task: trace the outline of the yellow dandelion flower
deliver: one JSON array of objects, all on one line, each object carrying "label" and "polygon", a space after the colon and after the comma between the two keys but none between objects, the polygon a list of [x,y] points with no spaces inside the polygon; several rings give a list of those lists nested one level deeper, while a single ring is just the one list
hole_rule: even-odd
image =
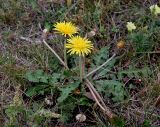
[{"label": "yellow dandelion flower", "polygon": [[77,33],[78,29],[78,27],[77,27],[73,24],[71,22],[67,22],[63,21],[65,22],[60,22],[55,24],[54,27],[55,27],[54,30],[55,30],[59,33],[60,33],[66,37],[67,35],[71,37],[73,34]]},{"label": "yellow dandelion flower", "polygon": [[155,16],[156,15],[160,14],[160,7],[156,4],[151,6],[150,7],[151,14],[152,12]]},{"label": "yellow dandelion flower", "polygon": [[80,37],[81,36],[75,36],[67,40],[68,42],[66,45],[67,50],[68,48],[68,53],[70,53],[70,55],[75,54],[79,55],[80,56],[84,56],[89,54],[93,48],[93,44],[88,39]]},{"label": "yellow dandelion flower", "polygon": [[128,31],[130,31],[131,33],[131,31],[136,29],[136,28],[135,24],[131,22],[127,22],[127,26],[126,24]]}]

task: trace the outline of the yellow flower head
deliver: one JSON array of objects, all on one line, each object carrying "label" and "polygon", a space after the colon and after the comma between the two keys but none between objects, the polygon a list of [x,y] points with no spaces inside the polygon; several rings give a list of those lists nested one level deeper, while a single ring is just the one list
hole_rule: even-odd
[{"label": "yellow flower head", "polygon": [[131,22],[127,22],[127,26],[126,24],[128,31],[130,31],[131,33],[131,31],[136,29],[136,28],[135,24]]},{"label": "yellow flower head", "polygon": [[67,22],[63,21],[65,22],[60,22],[55,24],[54,26],[55,28],[53,29],[60,33],[66,37],[67,35],[71,37],[73,34],[77,33],[78,29],[78,27],[77,27],[73,24],[71,22]]},{"label": "yellow flower head", "polygon": [[69,53],[71,54],[69,55],[76,54],[80,56],[84,56],[89,54],[93,48],[93,44],[88,39],[80,37],[81,36],[76,36],[74,37],[73,37],[67,40],[69,42],[66,44],[66,48],[69,49],[68,52]]},{"label": "yellow flower head", "polygon": [[151,14],[152,12],[155,16],[156,15],[160,14],[160,7],[156,4],[151,6],[150,7]]}]

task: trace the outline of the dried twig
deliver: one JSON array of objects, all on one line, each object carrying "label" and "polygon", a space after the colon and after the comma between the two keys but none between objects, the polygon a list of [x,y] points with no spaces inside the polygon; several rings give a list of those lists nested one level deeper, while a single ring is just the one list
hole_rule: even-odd
[{"label": "dried twig", "polygon": [[68,67],[64,62],[59,56],[47,43],[43,38],[43,42],[47,47],[59,60],[63,65],[64,67],[68,69]]},{"label": "dried twig", "polygon": [[30,38],[21,36],[21,37],[18,38],[27,42],[37,44],[41,44],[43,42],[39,39],[33,40]]},{"label": "dried twig", "polygon": [[155,105],[155,107],[160,107],[160,94],[156,100]]},{"label": "dried twig", "polygon": [[96,95],[97,97],[101,102],[104,107],[107,108],[103,100],[100,96],[99,94],[93,86],[91,82],[87,79],[86,80],[86,81],[89,85],[93,91]]},{"label": "dried twig", "polygon": [[134,52],[137,54],[160,54],[160,51],[152,51],[150,52]]},{"label": "dried twig", "polygon": [[[113,119],[116,115],[111,112],[110,108],[106,106],[102,98],[96,90],[92,84],[87,78],[86,80],[86,85],[89,89],[92,95],[96,102],[99,106],[104,112],[108,117],[109,119]],[[100,103],[101,101],[102,105]]]},{"label": "dried twig", "polygon": [[86,83],[86,84],[90,91],[94,99],[99,106],[104,112],[105,110],[105,109],[99,102],[99,101],[93,91],[88,83]]}]

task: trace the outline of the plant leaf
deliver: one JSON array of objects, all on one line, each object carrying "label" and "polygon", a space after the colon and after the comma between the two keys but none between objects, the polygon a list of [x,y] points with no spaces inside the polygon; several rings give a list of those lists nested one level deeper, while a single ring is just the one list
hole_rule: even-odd
[{"label": "plant leaf", "polygon": [[44,89],[47,87],[44,85],[39,85],[31,87],[26,91],[26,95],[29,97],[31,97],[44,92]]},{"label": "plant leaf", "polygon": [[30,72],[30,71],[26,73],[25,78],[29,80],[31,82],[37,82],[48,83],[48,79],[49,77],[46,73],[45,74],[43,70],[37,70],[33,72]]},{"label": "plant leaf", "polygon": [[76,83],[72,83],[67,86],[64,88],[62,88],[60,89],[61,93],[60,97],[58,99],[59,104],[60,103],[64,101],[69,95],[69,94],[79,86],[80,82],[74,82]]},{"label": "plant leaf", "polygon": [[96,82],[99,84],[97,88],[98,90],[99,91],[105,93],[106,96],[111,97],[111,98],[114,102],[118,102],[123,101],[126,95],[126,92],[124,88],[123,87],[123,83],[119,82],[120,81],[110,80],[101,80]]},{"label": "plant leaf", "polygon": [[51,77],[49,78],[49,82],[52,84],[54,84],[58,82],[58,78],[59,80],[61,76],[61,74],[57,73],[53,73]]}]

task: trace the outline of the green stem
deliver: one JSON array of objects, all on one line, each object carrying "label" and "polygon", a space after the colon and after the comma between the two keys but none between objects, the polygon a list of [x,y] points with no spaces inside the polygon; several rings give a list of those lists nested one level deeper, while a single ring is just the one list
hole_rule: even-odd
[{"label": "green stem", "polygon": [[79,62],[80,74],[80,79],[81,83],[84,77],[84,66],[83,57],[81,56],[79,56]]},{"label": "green stem", "polygon": [[66,46],[66,39],[64,42],[64,61],[66,66],[68,67],[67,59]]}]

